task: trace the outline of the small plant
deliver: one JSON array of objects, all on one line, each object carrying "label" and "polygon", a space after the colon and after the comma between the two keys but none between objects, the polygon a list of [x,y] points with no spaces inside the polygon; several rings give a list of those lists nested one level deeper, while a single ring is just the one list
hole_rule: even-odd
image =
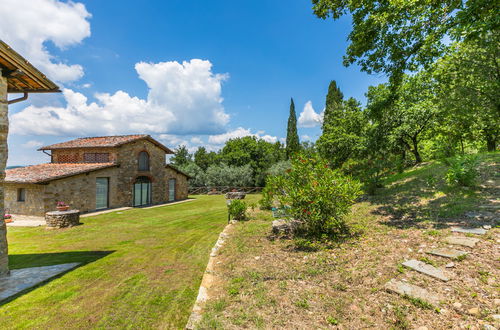
[{"label": "small plant", "polygon": [[432,229],[432,230],[425,231],[424,234],[431,236],[439,236],[442,234],[437,230]]},{"label": "small plant", "polygon": [[458,156],[454,158],[449,160],[449,167],[445,177],[446,182],[450,185],[454,185],[468,187],[474,186],[478,175],[478,169],[477,171],[478,161],[478,157],[474,155],[465,155],[463,156]]},{"label": "small plant", "polygon": [[61,201],[59,201],[56,203],[56,207],[64,207],[68,206],[65,202]]},{"label": "small plant", "polygon": [[439,312],[439,309],[435,307],[431,304],[419,298],[412,297],[407,295],[404,295],[403,297],[412,303],[415,306],[424,309],[435,310],[433,311]]},{"label": "small plant", "polygon": [[436,267],[436,263],[432,260],[426,257],[423,257],[419,258],[419,260],[425,263]]},{"label": "small plant", "polygon": [[294,241],[295,245],[295,248],[300,251],[313,252],[319,250],[320,248],[317,242],[314,242],[310,240],[303,238],[296,238]]},{"label": "small plant", "polygon": [[428,187],[432,189],[436,187],[437,185],[437,179],[434,175],[430,175],[426,177],[426,183],[427,187]]},{"label": "small plant", "polygon": [[326,319],[327,322],[332,325],[338,325],[339,323],[339,321],[335,318],[331,316],[328,316]]},{"label": "small plant", "polygon": [[308,309],[310,307],[308,301],[306,299],[303,299],[299,300],[295,302],[295,306],[300,307],[298,308]]},{"label": "small plant", "polygon": [[467,255],[466,254],[462,254],[464,255],[461,255],[455,258],[455,260],[460,261],[462,261],[466,259]]},{"label": "small plant", "polygon": [[246,211],[247,207],[246,203],[240,200],[232,200],[228,205],[228,210],[229,214],[233,219],[238,220],[245,220],[246,218]]},{"label": "small plant", "polygon": [[410,329],[411,327],[410,322],[407,320],[408,308],[407,306],[395,306],[394,311],[395,317],[395,321],[394,323],[397,329]]},{"label": "small plant", "polygon": [[403,274],[406,271],[404,267],[401,263],[397,265],[397,270],[398,272]]}]

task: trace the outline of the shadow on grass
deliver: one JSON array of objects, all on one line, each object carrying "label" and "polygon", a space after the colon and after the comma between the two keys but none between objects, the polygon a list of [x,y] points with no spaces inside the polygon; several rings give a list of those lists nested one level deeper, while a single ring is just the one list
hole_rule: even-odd
[{"label": "shadow on grass", "polygon": [[475,188],[448,187],[441,178],[434,187],[429,186],[429,177],[440,178],[444,176],[443,171],[437,168],[428,171],[420,171],[415,174],[378,191],[377,195],[370,197],[371,203],[377,206],[372,212],[377,215],[384,217],[382,224],[402,229],[413,228],[428,228],[429,224],[436,229],[449,227],[451,224],[460,223],[467,226],[467,221],[464,217],[466,212],[473,210],[482,198],[480,192]]},{"label": "shadow on grass", "polygon": [[0,301],[0,307],[31,291],[48,283],[53,280],[63,276],[65,274],[109,255],[116,251],[75,251],[71,252],[49,253],[27,254],[9,255],[9,266],[10,270],[22,269],[36,267],[50,266],[71,263],[80,263],[72,268],[58,274],[50,278],[18,292],[11,296]]},{"label": "shadow on grass", "polygon": [[19,254],[9,255],[9,267],[11,270],[24,268],[48,266],[60,264],[78,262],[82,266],[102,258],[116,251],[72,251],[70,252],[47,253],[29,254]]}]

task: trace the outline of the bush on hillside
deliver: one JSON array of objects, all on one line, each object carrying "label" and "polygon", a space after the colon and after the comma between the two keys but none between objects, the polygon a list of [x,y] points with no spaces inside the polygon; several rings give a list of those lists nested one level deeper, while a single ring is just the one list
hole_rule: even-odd
[{"label": "bush on hillside", "polygon": [[293,218],[304,222],[300,232],[306,236],[320,237],[325,234],[332,236],[340,235],[347,231],[345,216],[360,193],[360,183],[343,174],[338,170],[331,169],[326,161],[317,157],[299,157],[291,160],[291,169],[287,170],[284,175],[269,178],[266,188],[272,202],[277,202],[280,207],[287,207],[287,213]]},{"label": "bush on hillside", "polygon": [[466,155],[462,156],[457,156],[453,158],[449,159],[445,162],[449,167],[446,173],[445,178],[446,182],[451,185],[455,185],[469,187],[473,186],[476,182],[478,174],[479,174],[477,169],[478,163],[478,157],[475,155]]}]

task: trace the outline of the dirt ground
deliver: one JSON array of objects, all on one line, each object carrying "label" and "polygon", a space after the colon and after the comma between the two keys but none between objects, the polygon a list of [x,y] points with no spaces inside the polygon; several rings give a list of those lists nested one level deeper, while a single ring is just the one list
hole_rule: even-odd
[{"label": "dirt ground", "polygon": [[[426,172],[418,169],[391,183],[374,197],[367,197],[355,205],[348,220],[356,235],[348,241],[312,252],[298,251],[293,240],[273,239],[270,235],[272,218],[268,212],[251,210],[251,220],[233,225],[226,244],[221,250],[215,268],[217,283],[211,290],[199,328],[239,329],[244,328],[308,329],[319,328],[362,329],[366,328],[387,329],[480,329],[490,326],[492,330],[499,327],[500,300],[498,279],[500,275],[500,239],[498,199],[500,186],[498,180],[499,162],[482,165],[481,173],[484,184],[473,191],[451,192],[442,187],[426,188]],[[392,278],[420,286],[442,297],[438,307],[417,300],[387,292],[383,286]],[[449,227],[456,224],[493,227],[484,236],[473,235],[481,240],[472,248],[449,245],[442,240],[448,235],[471,236],[452,232]],[[444,269],[451,279],[446,283],[404,267],[400,263],[410,259],[416,259]],[[452,247],[469,253],[463,260],[453,260],[425,253],[435,247]],[[440,175],[441,167],[435,167],[427,170]],[[451,262],[455,265],[450,268],[444,267]]]}]

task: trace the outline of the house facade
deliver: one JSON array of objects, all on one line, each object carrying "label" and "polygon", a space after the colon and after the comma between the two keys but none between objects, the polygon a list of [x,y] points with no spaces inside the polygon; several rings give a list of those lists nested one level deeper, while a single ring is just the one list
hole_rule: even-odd
[{"label": "house facade", "polygon": [[43,216],[46,212],[54,210],[57,202],[63,201],[72,208],[85,212],[129,206],[138,207],[187,199],[189,176],[166,163],[166,155],[174,152],[148,135],[128,135],[126,136],[114,136],[83,138],[43,147],[38,149],[52,156],[50,163],[7,170],[5,181],[5,208],[12,214],[34,215]]}]

